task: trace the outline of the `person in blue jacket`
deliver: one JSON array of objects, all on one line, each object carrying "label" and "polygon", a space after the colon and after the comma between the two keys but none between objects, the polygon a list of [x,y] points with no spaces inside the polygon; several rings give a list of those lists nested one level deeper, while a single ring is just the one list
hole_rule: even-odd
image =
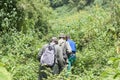
[{"label": "person in blue jacket", "polygon": [[69,65],[68,66],[68,70],[72,69],[71,68],[71,67],[75,61],[76,59],[76,43],[72,40],[70,39],[70,35],[66,35],[66,40],[69,44],[72,50],[72,53],[68,55]]}]

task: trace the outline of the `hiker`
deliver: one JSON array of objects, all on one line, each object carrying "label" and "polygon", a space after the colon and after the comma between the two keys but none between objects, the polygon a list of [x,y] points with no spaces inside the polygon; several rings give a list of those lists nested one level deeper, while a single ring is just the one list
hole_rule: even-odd
[{"label": "hiker", "polygon": [[68,55],[68,59],[70,63],[69,67],[71,68],[71,67],[76,59],[76,45],[74,41],[70,39],[70,35],[66,35],[66,39],[68,43],[69,43],[72,50],[72,53]]},{"label": "hiker", "polygon": [[[57,43],[58,43],[58,41],[56,37],[52,37],[52,38],[49,44],[44,45],[42,49],[40,51],[38,55],[39,57],[40,64],[39,75],[39,79],[37,80],[43,80],[41,79],[46,78],[47,80],[47,76],[48,76],[46,72],[43,72],[44,69],[44,71],[47,70],[49,67],[49,71],[50,70],[52,74],[59,74],[60,72],[59,68],[61,67],[63,70],[64,66],[64,62],[65,62],[63,58],[62,50]],[[46,53],[47,53],[47,54],[49,56],[46,57],[45,58],[46,55]],[[48,53],[46,52],[49,52],[53,52],[49,54],[49,53]],[[55,54],[53,55],[55,56],[51,55],[50,57],[50,54]],[[49,50],[50,49],[50,51],[46,51]],[[53,62],[54,60],[54,64]]]},{"label": "hiker", "polygon": [[[60,32],[58,43],[58,45],[62,48],[64,60],[65,60],[65,65],[69,64],[68,63],[68,53],[69,55],[72,51],[71,48],[69,44],[66,40],[66,38],[65,34],[61,33]],[[60,70],[62,70],[61,68]]]}]

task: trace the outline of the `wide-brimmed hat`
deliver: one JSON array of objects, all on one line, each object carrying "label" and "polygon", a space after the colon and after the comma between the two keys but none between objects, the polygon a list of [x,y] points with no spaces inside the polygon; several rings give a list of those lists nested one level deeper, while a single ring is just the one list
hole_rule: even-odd
[{"label": "wide-brimmed hat", "polygon": [[52,41],[58,41],[57,37],[52,37]]},{"label": "wide-brimmed hat", "polygon": [[64,33],[60,33],[59,38],[61,37],[65,37],[65,34]]}]

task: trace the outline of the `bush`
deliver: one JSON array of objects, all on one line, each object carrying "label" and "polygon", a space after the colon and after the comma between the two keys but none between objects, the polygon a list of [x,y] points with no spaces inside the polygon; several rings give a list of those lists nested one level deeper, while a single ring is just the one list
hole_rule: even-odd
[{"label": "bush", "polygon": [[20,29],[22,22],[23,24],[24,13],[22,9],[22,8],[17,6],[18,1],[14,0],[2,0],[1,2],[0,0],[0,5],[1,3],[0,8],[1,8],[0,13],[1,14],[0,17],[0,31],[5,32],[9,32],[11,28],[14,29],[14,28],[18,30]]}]

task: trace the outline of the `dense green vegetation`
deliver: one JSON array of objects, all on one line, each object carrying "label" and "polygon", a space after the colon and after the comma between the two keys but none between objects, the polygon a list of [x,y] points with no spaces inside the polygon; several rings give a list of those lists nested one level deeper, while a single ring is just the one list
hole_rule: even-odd
[{"label": "dense green vegetation", "polygon": [[120,58],[119,54],[116,53],[116,47],[119,42],[120,34],[120,1],[118,0],[62,0],[0,0],[0,56],[0,80],[36,80],[38,75],[39,62],[37,60],[37,56],[38,52],[42,45],[46,43],[49,39],[50,37],[54,36],[58,36],[60,32],[63,32],[67,34],[70,34],[72,39],[76,42],[77,46],[77,59],[68,78],[67,79],[65,75],[67,71],[63,71],[59,76],[50,76],[48,80],[61,80],[59,79],[68,80],[119,80],[120,73],[120,69],[119,64]]}]

